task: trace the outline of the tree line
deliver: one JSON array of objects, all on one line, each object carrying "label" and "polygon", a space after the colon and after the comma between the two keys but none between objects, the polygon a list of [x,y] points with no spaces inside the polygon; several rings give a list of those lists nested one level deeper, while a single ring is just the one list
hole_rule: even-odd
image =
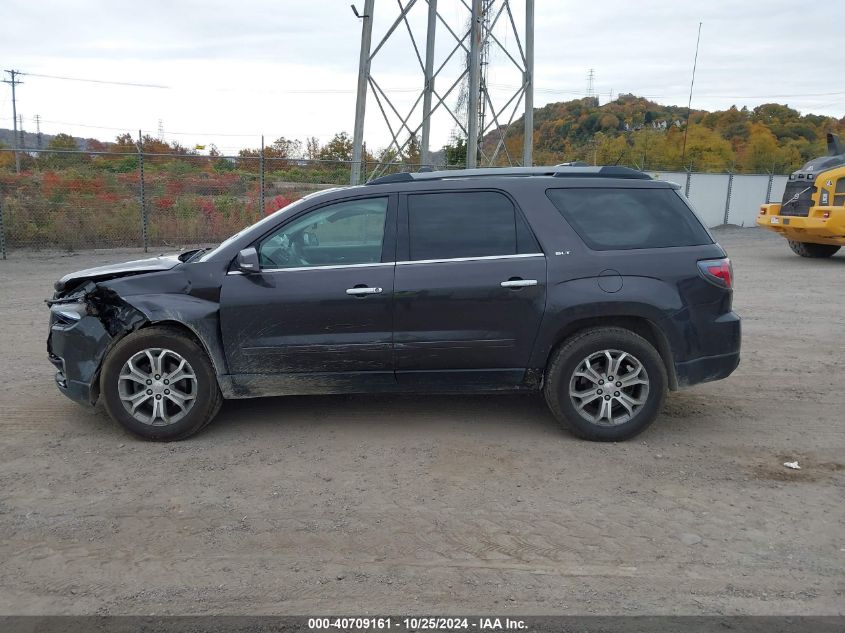
[{"label": "tree line", "polygon": [[[729,171],[751,173],[787,173],[800,167],[803,163],[826,152],[826,132],[845,134],[845,119],[799,112],[785,104],[767,103],[751,109],[744,107],[712,112],[662,105],[635,95],[623,95],[601,106],[594,97],[548,104],[534,111],[534,163],[542,165],[580,160],[592,164],[621,164],[645,170]],[[85,152],[103,152],[105,156],[61,152],[80,149],[76,138],[64,133],[51,138],[44,153],[21,153],[23,169],[91,164],[120,172],[137,168],[138,158],[119,154],[136,154],[139,148],[133,136],[125,132],[110,143],[87,138]],[[281,137],[265,145],[262,156],[279,167],[317,167],[351,161],[353,141],[347,132],[339,132],[323,144],[315,136],[303,140]],[[204,152],[145,134],[140,142],[145,154],[173,154],[186,159],[185,164],[209,165],[219,171],[256,168],[261,147],[242,148],[235,157],[224,157],[213,144]],[[495,165],[517,164],[521,161],[523,138],[521,119],[506,129],[493,130],[482,139],[481,149],[485,157],[495,156]],[[391,148],[370,152],[365,143],[363,155],[364,163],[391,162],[414,167],[422,163],[419,139],[413,137],[400,154]],[[458,167],[466,162],[466,139],[454,138],[435,155],[434,163]],[[14,159],[10,152],[0,152],[0,169],[13,169]],[[166,162],[165,157],[152,160],[152,164]]]},{"label": "tree line", "polygon": [[[692,169],[699,171],[729,171],[749,173],[786,173],[796,170],[807,161],[826,153],[826,133],[845,134],[845,119],[813,114],[803,114],[787,105],[772,103],[763,104],[752,109],[732,107],[722,111],[691,110],[676,106],[664,106],[635,95],[621,95],[616,99],[601,106],[594,97],[549,104],[534,111],[534,164],[554,164],[565,161],[582,160],[592,164],[621,164],[644,170]],[[504,146],[497,158],[497,163],[506,164],[509,158],[520,157],[523,140],[522,125],[519,119],[506,131]],[[485,136],[482,146],[487,155],[492,155],[501,137],[499,129]]]}]

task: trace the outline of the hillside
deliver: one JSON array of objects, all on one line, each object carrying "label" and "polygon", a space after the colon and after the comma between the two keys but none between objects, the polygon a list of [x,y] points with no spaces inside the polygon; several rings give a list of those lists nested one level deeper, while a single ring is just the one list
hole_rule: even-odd
[{"label": "hillside", "polygon": [[[845,137],[845,119],[811,114],[802,114],[786,105],[771,103],[755,107],[711,112],[694,109],[690,115],[685,157],[682,161],[687,112],[685,107],[664,105],[627,93],[601,106],[594,97],[551,103],[534,110],[534,164],[550,164],[578,160],[599,164],[621,164],[645,170],[675,170],[689,167],[697,171],[733,171],[743,173],[787,173],[826,151],[826,133],[833,132]],[[265,155],[271,158],[318,158],[324,160],[349,160],[353,143],[347,134],[339,133],[323,146],[314,138],[304,141],[281,138],[268,145]],[[135,151],[135,142],[131,135],[124,133],[111,142],[60,135],[56,137],[43,134],[40,147],[64,149],[75,146],[81,149],[107,151]],[[506,150],[498,153],[497,163],[519,162],[522,152],[522,121],[522,117],[513,123],[506,136]],[[153,153],[195,154],[176,142],[166,142],[148,135],[143,138],[145,151]],[[434,156],[434,163],[462,164],[465,154],[459,146],[448,146]],[[484,138],[483,146],[486,156],[492,155],[501,138],[495,129]],[[419,163],[419,147],[404,152],[401,161],[415,165]],[[0,148],[13,146],[12,130],[0,129]],[[36,134],[27,132],[24,139],[26,148],[39,147]],[[258,149],[243,148],[239,153],[242,157],[257,156]],[[0,155],[0,163],[7,164],[10,158]],[[211,156],[218,156],[212,145]]]},{"label": "hillside", "polygon": [[[14,147],[14,131],[10,129],[6,129],[0,128],[0,147]],[[24,147],[30,149],[39,149],[39,140],[37,134],[29,131],[24,131]],[[40,145],[40,149],[46,149],[54,136],[49,134],[41,134]],[[73,137],[77,145],[81,149],[87,149],[87,140],[79,137]]]},{"label": "hillside", "polygon": [[[620,95],[616,100],[600,106],[591,98],[549,104],[535,110],[535,164],[550,164],[573,160],[584,160],[591,163],[629,165],[648,170],[680,168],[687,108],[662,105],[634,95]],[[692,110],[684,164],[702,171],[776,172],[783,173],[796,169],[805,161],[826,152],[825,136],[828,131],[845,135],[845,117],[840,119],[812,114],[803,115],[786,105],[770,103],[761,105],[752,110],[732,108],[722,111]],[[508,150],[512,156],[521,156],[522,118],[511,126],[506,138]],[[494,130],[485,137],[484,150],[491,154],[500,136]]]}]

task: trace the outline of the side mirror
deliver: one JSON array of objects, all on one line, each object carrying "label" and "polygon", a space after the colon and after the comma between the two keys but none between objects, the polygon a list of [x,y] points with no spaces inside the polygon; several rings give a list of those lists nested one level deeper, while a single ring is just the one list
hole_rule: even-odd
[{"label": "side mirror", "polygon": [[241,250],[238,254],[236,260],[236,268],[241,272],[248,274],[259,272],[260,269],[259,258],[256,248],[252,247]]}]

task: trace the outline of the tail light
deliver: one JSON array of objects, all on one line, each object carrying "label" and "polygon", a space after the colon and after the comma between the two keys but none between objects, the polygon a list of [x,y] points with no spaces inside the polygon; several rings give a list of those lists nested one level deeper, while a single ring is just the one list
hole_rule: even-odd
[{"label": "tail light", "polygon": [[765,206],[761,206],[760,209],[760,215],[766,215],[767,213],[767,209]]},{"label": "tail light", "polygon": [[702,275],[706,280],[715,285],[728,289],[732,289],[733,276],[731,262],[727,257],[722,259],[702,260],[698,262],[698,267]]}]

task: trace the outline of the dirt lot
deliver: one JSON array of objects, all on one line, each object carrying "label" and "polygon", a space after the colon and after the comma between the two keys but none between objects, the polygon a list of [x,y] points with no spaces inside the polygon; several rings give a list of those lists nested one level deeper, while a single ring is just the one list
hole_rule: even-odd
[{"label": "dirt lot", "polygon": [[[781,239],[750,229],[729,229],[717,233],[733,259],[737,278],[735,308],[745,318],[742,365],[730,379],[671,394],[659,421],[637,440],[617,445],[582,443],[559,429],[539,398],[522,396],[472,397],[305,397],[226,403],[217,421],[197,438],[174,445],[151,444],[132,439],[98,410],[88,411],[58,394],[45,354],[46,298],[53,280],[65,272],[136,255],[127,251],[61,255],[13,253],[0,270],[0,613],[410,613],[435,612],[687,614],[842,614],[845,597],[845,253],[825,262],[797,258]],[[781,463],[796,458],[803,470],[789,471]]]}]

